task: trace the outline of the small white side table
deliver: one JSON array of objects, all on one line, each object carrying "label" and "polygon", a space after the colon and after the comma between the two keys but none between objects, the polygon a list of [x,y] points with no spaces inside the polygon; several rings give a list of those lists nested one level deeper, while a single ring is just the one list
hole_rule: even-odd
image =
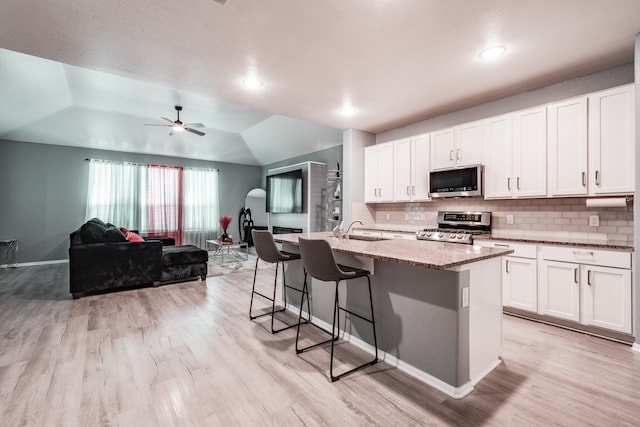
[{"label": "small white side table", "polygon": [[17,267],[18,239],[0,239],[0,268]]}]

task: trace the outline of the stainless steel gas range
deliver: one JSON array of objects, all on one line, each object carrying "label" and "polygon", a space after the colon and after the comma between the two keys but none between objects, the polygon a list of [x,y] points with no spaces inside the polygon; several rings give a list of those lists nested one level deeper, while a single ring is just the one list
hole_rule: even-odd
[{"label": "stainless steel gas range", "polygon": [[438,228],[421,230],[416,233],[417,240],[426,240],[453,243],[466,244],[472,244],[474,235],[491,233],[491,212],[478,212],[438,211],[437,222]]}]

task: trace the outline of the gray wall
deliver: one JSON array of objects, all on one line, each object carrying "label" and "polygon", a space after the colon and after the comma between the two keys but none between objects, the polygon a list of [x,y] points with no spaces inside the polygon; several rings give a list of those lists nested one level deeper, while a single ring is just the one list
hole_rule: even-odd
[{"label": "gray wall", "polygon": [[263,166],[262,169],[262,188],[266,188],[266,175],[269,169],[273,169],[299,163],[310,161],[326,163],[328,169],[335,169],[339,161],[340,165],[340,169],[344,169],[343,161],[342,144],[330,148],[300,156]]},{"label": "gray wall", "polygon": [[188,167],[215,168],[220,170],[220,215],[227,214],[233,216],[232,231],[237,228],[238,214],[245,201],[245,196],[250,189],[261,186],[262,172],[261,167],[160,156],[118,152],[72,147],[0,140],[0,238],[17,238],[19,242],[18,263],[56,260],[68,258],[69,234],[84,222],[89,164],[85,158],[160,164]]},{"label": "gray wall", "polygon": [[630,63],[621,66],[554,84],[537,89],[465,109],[453,112],[418,122],[402,127],[393,129],[376,135],[376,143],[382,143],[405,137],[433,131],[522,109],[536,106],[585,94],[596,91],[634,82],[634,64]]}]

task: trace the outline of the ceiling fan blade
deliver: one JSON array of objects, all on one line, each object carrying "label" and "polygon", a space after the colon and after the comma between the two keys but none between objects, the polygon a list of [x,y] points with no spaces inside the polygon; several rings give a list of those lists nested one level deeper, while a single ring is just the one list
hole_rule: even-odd
[{"label": "ceiling fan blade", "polygon": [[204,133],[194,129],[188,128],[190,127],[185,127],[184,129],[189,132],[196,134],[200,136],[204,136],[206,134]]},{"label": "ceiling fan blade", "polygon": [[174,121],[169,119],[165,117],[160,117],[163,119],[168,122],[172,124],[174,123]]},{"label": "ceiling fan blade", "polygon": [[169,127],[172,125],[158,124],[143,124],[146,126],[160,126],[165,127],[169,126]]},{"label": "ceiling fan blade", "polygon": [[201,128],[205,127],[205,125],[201,123],[186,123],[184,124],[186,127],[197,128]]}]

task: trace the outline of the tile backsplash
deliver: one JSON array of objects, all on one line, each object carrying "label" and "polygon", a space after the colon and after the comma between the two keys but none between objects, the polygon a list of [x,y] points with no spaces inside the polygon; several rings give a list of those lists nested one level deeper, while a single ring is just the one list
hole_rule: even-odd
[{"label": "tile backsplash", "polygon": [[[530,199],[504,200],[487,200],[471,198],[465,198],[416,203],[396,203],[374,204],[353,203],[352,218],[363,220],[366,225],[386,226],[393,228],[417,230],[436,226],[437,212],[442,210],[461,211],[492,211],[492,229],[496,234],[532,237],[554,236],[597,241],[626,245],[633,245],[633,200],[625,207],[612,207],[600,208],[586,207],[586,198]],[[598,216],[599,226],[589,226],[589,219],[593,214]],[[513,224],[507,224],[507,215],[513,215]]]}]

